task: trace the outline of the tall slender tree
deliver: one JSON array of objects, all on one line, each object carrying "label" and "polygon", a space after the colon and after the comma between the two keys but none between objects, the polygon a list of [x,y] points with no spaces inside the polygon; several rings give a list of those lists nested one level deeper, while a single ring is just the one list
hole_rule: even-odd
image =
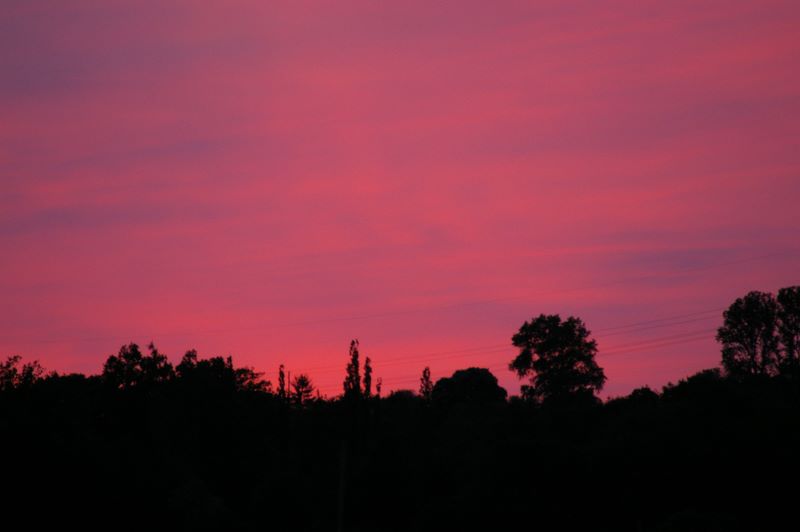
[{"label": "tall slender tree", "polygon": [[431,379],[431,375],[430,368],[426,366],[423,370],[420,380],[419,394],[424,400],[429,401],[431,397],[434,385]]},{"label": "tall slender tree", "polygon": [[287,393],[286,378],[284,370],[284,366],[282,363],[279,367],[278,380],[278,397],[283,400],[287,400]]},{"label": "tall slender tree", "polygon": [[351,340],[349,355],[350,358],[346,370],[346,376],[343,384],[344,392],[345,399],[360,399],[362,396],[362,391],[359,356],[359,343],[357,339]]},{"label": "tall slender tree", "polygon": [[364,396],[369,399],[372,395],[372,371],[371,360],[369,357],[365,357],[364,368],[363,384]]}]

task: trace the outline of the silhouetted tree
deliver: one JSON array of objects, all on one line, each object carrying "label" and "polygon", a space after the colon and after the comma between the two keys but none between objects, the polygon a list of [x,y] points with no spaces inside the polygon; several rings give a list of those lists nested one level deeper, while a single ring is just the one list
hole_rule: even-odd
[{"label": "silhouetted tree", "polygon": [[210,388],[225,389],[233,391],[270,392],[271,382],[262,378],[262,373],[255,372],[252,368],[247,367],[235,368],[231,357],[224,358],[219,356],[206,359],[199,359],[196,350],[190,350],[183,357],[181,361],[176,367],[176,375],[181,381],[203,388]]},{"label": "silhouetted tree", "polygon": [[278,380],[278,388],[277,392],[279,399],[285,400],[287,397],[286,378],[284,370],[284,366],[282,363],[279,367]]},{"label": "silhouetted tree", "polygon": [[431,375],[429,367],[424,367],[420,381],[419,394],[425,401],[430,401],[433,388],[433,384],[431,380]]},{"label": "silhouetted tree", "polygon": [[722,345],[722,364],[728,374],[736,376],[753,375],[773,375],[778,372],[780,364],[779,339],[777,335],[777,323],[778,305],[772,294],[752,290],[742,298],[738,298],[723,314],[724,322],[717,332],[716,338]]},{"label": "silhouetted tree", "polygon": [[395,400],[412,401],[418,398],[413,390],[403,389],[399,389],[391,392],[387,398],[387,400]]},{"label": "silhouetted tree", "polygon": [[351,340],[349,355],[350,359],[346,369],[346,377],[343,384],[344,392],[345,399],[360,399],[362,395],[359,356],[359,352],[358,348],[359,344],[358,339]]},{"label": "silhouetted tree", "polygon": [[648,386],[644,386],[635,389],[630,393],[629,398],[633,401],[641,403],[646,403],[653,404],[657,403],[659,397],[657,393]]},{"label": "silhouetted tree", "polygon": [[17,355],[13,356],[9,356],[5,362],[0,363],[0,391],[5,391],[14,389],[16,386],[19,371],[17,367],[21,360],[20,356]]},{"label": "silhouetted tree", "polygon": [[778,322],[778,332],[783,352],[783,367],[787,369],[797,369],[800,364],[800,286],[793,286],[780,289],[777,296],[778,310],[777,316]]},{"label": "silhouetted tree", "polygon": [[309,377],[305,374],[301,373],[293,378],[291,385],[293,390],[292,397],[295,403],[299,405],[302,405],[308,402],[312,397],[315,389]]},{"label": "silhouetted tree", "polygon": [[174,375],[173,367],[165,355],[159,352],[152,341],[148,346],[148,355],[141,358],[142,377],[145,383],[156,383],[165,382],[171,379]]},{"label": "silhouetted tree", "polygon": [[106,361],[103,368],[102,379],[112,386],[118,389],[126,389],[135,387],[152,385],[169,381],[174,375],[173,369],[166,356],[160,353],[151,342],[148,347],[149,354],[143,355],[137,344],[132,343],[121,347],[117,355],[111,355]]},{"label": "silhouetted tree", "polygon": [[[19,356],[0,362],[0,393],[0,447],[3,451],[4,508],[4,530],[28,529],[32,518],[46,529],[75,525],[93,529],[126,519],[121,528],[256,530],[268,515],[275,529],[324,530],[339,525],[350,532],[381,530],[524,529],[536,518],[536,530],[658,531],[675,530],[784,532],[796,521],[797,490],[783,487],[800,472],[800,455],[797,451],[800,392],[795,379],[730,379],[717,368],[699,372],[657,391],[644,387],[593,408],[544,408],[522,400],[502,401],[506,394],[488,369],[462,369],[435,384],[430,406],[413,390],[397,390],[381,401],[345,403],[310,395],[311,379],[286,372],[284,385],[293,409],[251,390],[261,387],[257,372],[235,367],[230,356],[201,359],[190,350],[175,367],[175,377],[160,386],[157,394],[118,393],[95,375],[43,375],[33,364],[28,372]],[[751,504],[741,486],[760,486],[770,490],[769,505]],[[600,480],[606,488],[579,499],[564,495]],[[93,501],[91,512],[73,512],[88,500]],[[770,461],[746,459],[759,451]],[[379,391],[380,380],[373,371],[373,389]],[[23,382],[32,382],[29,388],[17,394]]]},{"label": "silhouetted tree", "polygon": [[[254,392],[271,393],[272,389],[270,380],[263,379],[263,372],[257,372],[253,367],[243,366],[234,369],[234,376],[237,390]],[[227,363],[229,367],[233,367],[232,356],[227,357]]]},{"label": "silhouetted tree", "polygon": [[379,397],[381,396],[382,384],[382,379],[380,376],[377,380],[376,385],[376,396]]},{"label": "silhouetted tree", "polygon": [[401,389],[397,390],[394,390],[388,394],[388,396],[384,399],[383,403],[390,413],[394,409],[400,408],[407,409],[416,407],[419,403],[421,399],[416,393],[415,391],[407,389]]},{"label": "silhouetted tree", "polygon": [[175,368],[176,376],[179,378],[186,378],[190,376],[192,372],[196,369],[198,361],[198,354],[196,350],[193,349],[186,352],[179,363]]},{"label": "silhouetted tree", "polygon": [[364,396],[369,399],[372,395],[372,372],[371,359],[366,356],[364,364],[364,371],[363,382]]},{"label": "silhouetted tree", "polygon": [[432,389],[432,398],[434,402],[443,403],[501,403],[505,401],[507,394],[506,390],[499,386],[496,377],[486,368],[474,367],[455,371],[451,377],[439,379]]},{"label": "silhouetted tree", "polygon": [[37,360],[20,365],[22,358],[17,355],[8,357],[5,362],[0,363],[0,391],[5,391],[15,389],[25,389],[30,387],[43,378],[44,370]]},{"label": "silhouetted tree", "polygon": [[541,315],[530,321],[526,321],[512,338],[512,344],[521,351],[510,364],[510,369],[516,372],[520,378],[528,376],[531,385],[522,385],[522,392],[524,397],[538,401],[559,400],[586,396],[593,397],[595,393],[601,390],[606,380],[603,369],[596,364],[595,357],[597,350],[596,341],[589,338],[590,334],[581,319],[572,316],[563,322],[559,315]]}]

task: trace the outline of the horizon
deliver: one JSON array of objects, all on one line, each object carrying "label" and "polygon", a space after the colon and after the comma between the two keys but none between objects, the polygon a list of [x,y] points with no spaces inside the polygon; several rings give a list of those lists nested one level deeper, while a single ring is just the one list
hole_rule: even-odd
[{"label": "horizon", "polygon": [[423,368],[430,365],[434,381],[464,367],[487,367],[514,396],[522,382],[506,368],[516,354],[510,338],[525,321],[544,313],[580,317],[598,342],[598,361],[609,377],[600,397],[622,396],[645,384],[655,389],[721,362],[714,334],[728,305],[751,290],[770,292],[800,283],[800,208],[800,76],[797,2],[678,2],[668,5],[621,2],[602,7],[591,2],[412,3],[382,6],[362,1],[329,4],[236,2],[214,5],[5,2],[0,9],[0,214],[0,296],[0,357],[19,355],[61,373],[96,374],[123,343],[154,344],[174,362],[192,347],[203,357],[231,355],[237,365],[252,366],[275,385],[278,366],[308,374],[324,395],[340,394],[350,339],[357,338],[388,392],[416,388]]},{"label": "horizon", "polygon": [[[387,387],[378,369],[383,367],[382,361],[363,353],[362,366],[369,357],[376,382],[380,382],[387,395],[395,391],[411,391],[417,393],[423,369],[444,359],[446,363],[453,359],[472,359],[497,353],[515,350],[512,357],[519,353],[518,347],[498,345],[468,348],[429,353],[414,353],[404,357],[390,358],[384,362],[387,366],[421,367],[416,376],[409,375],[401,380],[390,380]],[[726,310],[727,307],[676,316],[669,316],[609,327],[601,330],[611,336],[665,328],[671,328],[689,323],[704,322],[718,318]],[[333,399],[342,395],[342,375],[345,375],[346,362],[337,365],[314,367],[303,366],[296,371],[282,363],[278,364],[286,371],[287,383],[293,375],[303,374],[309,377],[316,393],[320,393],[322,398]],[[711,330],[698,331],[692,334],[680,333],[620,346],[608,352],[598,351],[597,356],[602,364],[606,356],[619,356],[632,355],[674,345],[692,344],[708,340],[708,335],[716,334],[716,327]],[[449,373],[438,375],[431,375],[433,383],[444,377],[450,377],[452,372],[469,368],[486,368],[498,379],[498,384],[509,392],[509,397],[520,397],[520,385],[527,383],[527,377],[518,377],[509,367],[510,361],[488,365],[481,362],[456,365]],[[704,367],[699,367],[684,375],[655,386],[646,383],[635,386],[620,394],[610,394],[606,386],[597,394],[601,399],[608,400],[626,396],[629,392],[639,388],[650,388],[658,393],[664,387],[674,385],[698,372],[708,369],[722,369],[720,361]],[[234,367],[249,367],[254,370],[275,389],[278,379],[278,366],[274,372],[260,368],[240,365],[235,356],[225,353],[196,353],[200,359],[207,359],[213,356],[232,357]],[[184,354],[194,348],[188,348],[179,354],[166,353],[153,342],[154,346],[173,366],[177,366]],[[94,371],[68,371],[61,374],[82,374],[88,377],[101,375],[107,357],[103,357],[99,368]],[[510,390],[503,386],[504,376],[502,370],[511,373],[515,381]],[[135,344],[144,350],[150,342],[130,341],[119,347],[123,348]],[[41,361],[37,359],[23,358],[22,362]],[[318,374],[330,377],[319,380],[314,376]],[[302,325],[308,322],[299,322],[285,325]],[[56,371],[45,366],[44,371]],[[596,340],[590,329],[590,338]],[[370,319],[364,317],[348,319]],[[336,379],[341,382],[333,384]]]}]

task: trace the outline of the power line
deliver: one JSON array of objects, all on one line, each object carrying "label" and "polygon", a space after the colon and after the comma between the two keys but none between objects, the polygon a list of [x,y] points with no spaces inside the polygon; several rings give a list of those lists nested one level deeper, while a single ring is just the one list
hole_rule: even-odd
[{"label": "power line", "polygon": [[[725,310],[725,308],[716,308],[687,314],[675,315],[668,317],[636,322],[630,324],[603,328],[596,331],[597,332],[613,331],[641,325],[645,325],[667,321],[686,318],[703,315],[711,313],[719,313]],[[697,318],[700,319],[709,319],[707,318]],[[608,334],[604,336],[609,336],[612,334]]]},{"label": "power line", "polygon": [[[425,361],[436,361],[446,359],[452,359],[465,358],[473,356],[505,351],[513,352],[516,348],[510,344],[499,344],[426,353],[391,358],[380,361],[381,367],[399,365],[418,360]],[[676,325],[690,323],[712,318],[712,317],[668,323],[662,323],[667,320],[674,320],[686,316],[695,316],[701,313],[691,313],[682,315],[674,315],[669,317],[637,322],[600,329],[598,331],[607,330],[617,331],[599,338],[621,334],[620,329],[635,327],[624,332],[630,334],[646,330],[650,330],[661,327],[670,327]],[[334,364],[332,365],[303,367],[303,371],[319,374],[338,372],[342,369],[343,364]],[[625,344],[611,349],[623,348],[640,343],[636,342],[632,344]],[[636,327],[643,323],[652,324],[642,327]],[[702,313],[706,313],[714,311],[703,311]],[[643,342],[646,344],[650,340]],[[604,355],[601,350],[600,355]],[[658,324],[655,322],[663,322]]]},{"label": "power line", "polygon": [[620,345],[610,348],[611,351],[617,351],[631,347],[636,347],[653,342],[664,341],[689,336],[691,335],[704,334],[708,335],[717,331],[714,329],[702,329],[704,330],[693,331],[688,333],[684,332],[648,340],[642,340],[630,343]]},{"label": "power line", "polygon": [[[709,334],[714,333],[715,329],[710,330],[706,329],[684,333],[664,336],[643,341],[630,343],[617,346],[610,351],[602,351],[597,354],[598,357],[614,356],[631,353],[641,353],[664,347],[696,342],[709,339]],[[419,375],[415,377],[407,376],[385,378],[382,383],[390,386],[409,383],[419,380]],[[508,367],[508,363],[502,362],[493,362],[487,365],[479,366],[491,369],[500,369]],[[470,353],[464,356],[496,354],[498,351],[481,351],[483,352]],[[373,370],[379,371],[383,364],[377,364]],[[326,386],[326,392],[331,389],[336,385]],[[465,355],[460,355],[447,358],[460,358]]]},{"label": "power line", "polygon": [[707,335],[699,335],[697,336],[684,338],[671,341],[655,343],[650,344],[650,345],[634,347],[623,350],[613,351],[604,353],[604,356],[612,356],[631,353],[637,353],[648,350],[675,345],[694,342],[709,339]]},{"label": "power line", "polygon": [[[435,362],[479,356],[493,355],[508,351],[513,356],[514,347],[511,343],[457,349],[390,358],[378,363],[376,369],[388,366],[409,367],[418,361]],[[708,320],[717,317],[709,314],[722,312],[722,308],[707,310],[641,321],[598,329],[600,339],[623,334],[634,334],[642,331],[675,326]],[[698,341],[708,337],[714,330],[704,330],[676,334],[614,346],[608,351],[600,351],[597,356],[606,356],[638,352],[669,346]],[[341,371],[345,365],[331,365],[303,368],[306,373],[331,373]],[[389,378],[383,382],[391,386],[395,379]],[[320,320],[309,320],[301,323],[316,323]],[[746,260],[756,260],[764,256]]]}]

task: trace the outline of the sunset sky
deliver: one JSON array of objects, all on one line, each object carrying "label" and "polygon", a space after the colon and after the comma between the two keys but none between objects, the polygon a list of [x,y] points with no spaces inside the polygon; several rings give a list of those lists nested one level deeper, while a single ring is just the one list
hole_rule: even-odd
[{"label": "sunset sky", "polygon": [[126,342],[154,343],[175,362],[191,347],[204,356],[232,354],[236,363],[254,366],[275,382],[280,362],[293,372],[306,371],[325,394],[340,393],[350,338],[359,338],[386,390],[416,387],[424,365],[438,378],[464,366],[489,367],[512,394],[520,382],[506,367],[515,354],[509,339],[524,321],[544,312],[580,316],[594,333],[608,380],[603,396],[624,394],[645,383],[656,388],[719,362],[719,349],[713,338],[725,306],[751,289],[769,291],[800,283],[800,3],[793,1],[485,1],[188,2],[4,0],[0,13],[0,357],[19,354],[60,372],[98,373],[105,358]]}]

